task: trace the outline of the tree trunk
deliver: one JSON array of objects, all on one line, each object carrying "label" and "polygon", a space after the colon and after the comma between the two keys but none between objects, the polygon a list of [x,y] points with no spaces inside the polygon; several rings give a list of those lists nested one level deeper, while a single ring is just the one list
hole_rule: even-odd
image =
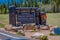
[{"label": "tree trunk", "polygon": [[53,4],[53,12],[56,13],[56,4]]},{"label": "tree trunk", "polygon": [[1,11],[0,14],[2,11],[2,5],[1,7]]},{"label": "tree trunk", "polygon": [[5,6],[5,14],[7,14],[7,8]]},{"label": "tree trunk", "polygon": [[56,10],[58,11],[55,12],[59,13],[59,5],[57,3],[56,8],[57,6]]}]

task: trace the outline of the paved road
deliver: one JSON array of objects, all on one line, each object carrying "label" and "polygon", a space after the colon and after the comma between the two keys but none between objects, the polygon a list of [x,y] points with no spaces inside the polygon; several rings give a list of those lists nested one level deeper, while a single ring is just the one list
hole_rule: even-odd
[{"label": "paved road", "polygon": [[17,35],[9,33],[5,31],[0,30],[0,33],[2,33],[10,35],[17,37],[19,37]]},{"label": "paved road", "polygon": [[9,40],[9,38],[20,39],[29,39],[27,38],[22,36],[18,36],[10,33],[8,33],[4,31],[0,30],[0,40],[4,40],[8,38]]},{"label": "paved road", "polygon": [[3,40],[8,39],[6,38],[10,38],[12,37],[5,36],[0,34],[0,39]]}]

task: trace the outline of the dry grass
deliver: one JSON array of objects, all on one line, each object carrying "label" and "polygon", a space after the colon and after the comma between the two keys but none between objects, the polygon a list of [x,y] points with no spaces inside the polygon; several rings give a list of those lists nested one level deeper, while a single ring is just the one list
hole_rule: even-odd
[{"label": "dry grass", "polygon": [[60,26],[60,13],[48,13],[47,16],[47,24],[55,25]]}]

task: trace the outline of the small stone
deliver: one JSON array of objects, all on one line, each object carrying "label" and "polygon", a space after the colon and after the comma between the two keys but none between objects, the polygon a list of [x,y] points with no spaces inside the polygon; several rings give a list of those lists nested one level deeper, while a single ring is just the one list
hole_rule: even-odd
[{"label": "small stone", "polygon": [[5,30],[10,31],[12,30],[12,25],[6,25],[4,28]]},{"label": "small stone", "polygon": [[38,32],[34,34],[30,37],[38,39],[39,38],[45,35],[41,33],[38,33]]},{"label": "small stone", "polygon": [[50,28],[47,26],[41,26],[40,29],[44,30],[48,30]]}]

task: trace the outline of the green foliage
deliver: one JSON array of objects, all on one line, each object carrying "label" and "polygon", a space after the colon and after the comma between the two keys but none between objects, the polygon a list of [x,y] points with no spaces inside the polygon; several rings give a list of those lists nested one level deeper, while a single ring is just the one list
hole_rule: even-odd
[{"label": "green foliage", "polygon": [[36,32],[36,30],[32,30],[31,32]]},{"label": "green foliage", "polygon": [[51,0],[51,2],[55,2],[56,4],[60,4],[60,0]]},{"label": "green foliage", "polygon": [[[60,0],[43,0],[42,3],[42,5],[40,1],[41,0],[37,0],[39,1],[37,3],[36,0],[26,0],[23,4],[23,0],[19,0],[20,3],[16,3],[16,0],[11,0],[12,3],[11,4],[16,6],[17,7],[36,7],[40,8],[40,6],[47,4],[52,4],[56,6],[56,7],[53,8],[52,12],[55,12],[53,13],[58,12],[59,12],[59,10]],[[0,12],[1,14],[5,14],[9,12],[7,11],[10,3],[10,0],[8,0],[8,8],[5,3],[1,4],[0,2]],[[58,9],[55,9],[56,8]],[[56,10],[57,10],[57,11],[56,12]],[[50,12],[50,11],[49,10],[49,12]]]},{"label": "green foliage", "polygon": [[17,32],[17,35],[22,35],[22,33],[21,32]]},{"label": "green foliage", "polygon": [[48,37],[46,36],[44,36],[39,39],[41,40],[48,40]]},{"label": "green foliage", "polygon": [[49,4],[50,3],[49,0],[44,0],[43,3],[44,4]]},{"label": "green foliage", "polygon": [[50,35],[55,35],[52,33],[50,33]]},{"label": "green foliage", "polygon": [[17,35],[20,36],[25,36],[25,34],[21,32],[17,32]]},{"label": "green foliage", "polygon": [[6,14],[7,12],[7,7],[5,3],[4,3],[0,5],[0,13],[3,14],[3,13]]},{"label": "green foliage", "polygon": [[42,9],[43,12],[45,12],[45,9]]},{"label": "green foliage", "polygon": [[53,12],[55,13],[56,12],[55,9],[55,5],[53,8]]},{"label": "green foliage", "polygon": [[59,12],[59,10],[60,0],[51,0],[51,3],[55,4],[57,9],[56,8],[57,11],[55,12]]}]

